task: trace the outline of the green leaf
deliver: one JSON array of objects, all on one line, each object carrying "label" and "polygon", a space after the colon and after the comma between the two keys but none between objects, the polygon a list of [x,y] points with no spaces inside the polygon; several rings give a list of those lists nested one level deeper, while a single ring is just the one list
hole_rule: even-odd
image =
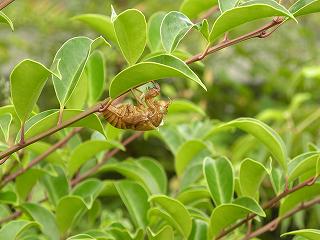
[{"label": "green leaf", "polygon": [[207,199],[211,198],[209,191],[203,186],[193,186],[191,187],[186,189],[180,193],[178,194],[177,199],[178,200],[185,205],[191,205],[200,200]]},{"label": "green leaf", "polygon": [[[153,173],[160,170],[156,170],[155,164],[149,163],[149,167],[145,162],[143,163],[138,161],[132,160],[128,160],[126,161],[117,163],[107,164],[99,170],[102,172],[106,172],[115,171],[127,177],[127,178],[135,180],[144,185],[150,193],[154,194],[159,193],[163,193],[165,183],[158,176],[163,174],[159,172],[157,174]],[[149,159],[144,161],[150,161]],[[155,168],[152,171],[151,168]]]},{"label": "green leaf", "polygon": [[144,84],[153,80],[157,80],[166,78],[175,77],[186,78],[196,82],[206,90],[206,88],[196,74],[182,61],[174,56],[164,54],[166,55],[160,55],[146,60],[146,62],[142,62],[132,66],[120,72],[111,82],[109,90],[109,94],[111,98],[115,98],[131,89]]},{"label": "green leaf", "polygon": [[240,166],[239,181],[242,195],[250,197],[258,200],[259,196],[259,188],[267,171],[267,169],[260,163],[251,159],[246,159],[242,161]]},{"label": "green leaf", "polygon": [[134,9],[130,9],[123,12],[117,16],[113,22],[115,34],[120,48],[125,58],[130,65],[135,64],[141,56],[143,52],[146,45],[146,36],[147,26],[146,22],[145,17],[141,11]]},{"label": "green leaf", "polygon": [[192,28],[194,25],[188,17],[181,13],[176,11],[170,11],[172,12],[167,13],[163,19],[162,21],[160,30],[161,38],[162,45],[164,48],[168,53],[172,53],[177,47],[180,42]]},{"label": "green leaf", "polygon": [[184,113],[188,113],[192,112],[200,114],[202,116],[206,116],[206,114],[203,109],[194,103],[188,100],[179,99],[175,99],[170,105],[168,109],[168,114]]},{"label": "green leaf", "polygon": [[[189,213],[182,203],[179,202],[179,201],[164,195],[154,195],[149,198],[149,201],[153,204],[158,206],[166,213],[171,217],[174,219],[178,226],[178,229],[177,229],[184,238],[188,238],[191,232],[192,226],[192,219]],[[177,226],[173,226],[174,228]]]},{"label": "green leaf", "polygon": [[105,82],[106,76],[105,65],[105,61],[104,56],[101,51],[94,51],[90,57],[89,56],[88,62],[86,67],[87,73],[88,82],[89,90],[89,104],[92,105],[98,101],[102,95],[105,89]]},{"label": "green leaf", "polygon": [[69,238],[66,239],[68,240],[95,240],[97,239],[87,234],[77,234],[77,235],[69,237]]},{"label": "green leaf", "polygon": [[58,78],[57,76],[53,76],[52,80],[53,82],[55,91],[61,107],[65,106],[76,86],[84,69],[90,54],[98,45],[104,44],[110,46],[102,37],[92,40],[86,37],[76,37],[72,38],[65,42],[57,52],[53,61],[56,66],[55,72],[58,71],[62,78]]},{"label": "green leaf", "polygon": [[1,10],[0,13],[0,23],[4,23],[9,25],[12,31],[14,31],[14,27],[12,22]]},{"label": "green leaf", "polygon": [[171,226],[167,225],[164,226],[164,227],[160,229],[157,233],[154,233],[148,226],[147,230],[148,238],[150,240],[174,240],[174,232]]},{"label": "green leaf", "polygon": [[59,240],[60,238],[59,230],[53,214],[47,209],[42,207],[41,205],[33,203],[26,203],[21,206],[22,210],[30,215],[34,221],[36,221],[40,226],[40,228],[44,235],[45,235],[51,240]]},{"label": "green leaf", "polygon": [[73,17],[72,20],[78,20],[86,24],[94,30],[113,42],[117,42],[113,26],[113,24],[111,21],[110,17],[104,15],[96,14],[81,14],[83,15],[78,15]]},{"label": "green leaf", "polygon": [[[56,126],[57,124],[59,112],[58,110],[53,112],[51,111],[50,110],[49,115],[45,116],[47,114],[44,114],[40,113],[40,120],[37,116],[37,115],[33,118],[37,118],[37,120],[34,124],[34,120],[31,118],[29,123],[33,122],[32,123],[30,127],[26,129],[26,133],[25,136],[26,138],[30,138],[42,133]],[[97,115],[93,114],[91,114],[83,119],[69,126],[70,127],[83,127],[90,128],[99,132],[104,135],[104,130],[102,126],[101,122]],[[69,120],[83,112],[82,110],[77,110],[65,109],[63,113],[63,120],[62,122]],[[25,124],[28,124],[29,120],[28,122]],[[44,116],[46,117],[41,117]]]},{"label": "green leaf", "polygon": [[304,202],[312,199],[315,197],[319,196],[320,188],[320,183],[315,183],[314,185],[302,188],[292,193],[285,198],[283,200],[280,205],[279,214],[280,217],[283,216],[291,210],[296,207],[300,204]]},{"label": "green leaf", "polygon": [[262,19],[267,17],[282,16],[286,16],[295,20],[294,16],[284,7],[275,1],[271,0],[250,0],[239,6],[226,11],[222,13],[214,23],[213,27],[210,34],[210,42],[214,42],[218,37],[236,27],[241,25],[258,19]]},{"label": "green leaf", "polygon": [[6,142],[8,141],[9,137],[10,127],[12,120],[12,115],[10,114],[3,114],[5,115],[0,115],[0,142],[1,140],[1,133],[3,136],[3,141]]},{"label": "green leaf", "polygon": [[12,72],[10,76],[11,90],[11,95],[14,106],[18,116],[22,123],[26,121],[30,115],[35,105],[48,78],[51,74],[50,70],[40,63],[29,59],[25,59],[17,65],[16,65]]},{"label": "green leaf", "polygon": [[219,158],[214,160],[210,158],[205,158],[203,165],[203,172],[210,192],[213,200],[216,206],[218,206],[224,203],[229,203],[233,200],[234,186],[234,173],[232,165],[228,159],[224,158]]},{"label": "green leaf", "polygon": [[87,209],[91,209],[95,200],[103,189],[103,184],[100,180],[94,179],[89,179],[85,181],[84,181],[79,184],[73,189],[71,193],[72,195],[81,197],[86,206]]},{"label": "green leaf", "polygon": [[162,21],[166,13],[162,12],[157,12],[151,16],[148,22],[147,29],[147,43],[151,51],[154,52],[160,50],[162,45],[161,46],[161,41],[160,28]]},{"label": "green leaf", "polygon": [[129,213],[134,223],[137,228],[139,227],[144,228],[146,227],[148,223],[147,218],[147,212],[150,207],[149,203],[148,202],[148,195],[144,188],[139,184],[132,181],[120,181],[115,184],[117,190]]},{"label": "green leaf", "polygon": [[236,199],[233,203],[227,204],[223,204],[219,206],[214,209],[210,218],[209,235],[210,239],[216,236],[224,229],[232,224],[238,220],[245,218],[249,213],[253,213],[259,216],[265,217],[265,214],[263,210],[255,200],[247,197],[243,197]]},{"label": "green leaf", "polygon": [[224,12],[230,9],[234,8],[239,0],[218,0],[219,4],[219,8],[221,12]]},{"label": "green leaf", "polygon": [[0,193],[0,203],[3,203],[15,205],[17,204],[17,196],[15,192],[11,191],[3,191],[1,192]]},{"label": "green leaf", "polygon": [[300,16],[318,12],[320,12],[320,1],[318,0],[299,0],[293,4],[290,8],[289,11],[295,16]]},{"label": "green leaf", "polygon": [[72,152],[70,158],[68,162],[68,172],[70,176],[73,176],[85,162],[91,159],[99,153],[99,152],[114,148],[118,148],[124,151],[124,147],[116,141],[108,140],[103,141],[99,140],[89,140],[78,145]]},{"label": "green leaf", "polygon": [[198,17],[199,17],[200,14],[208,10],[216,5],[218,1],[216,0],[184,0],[181,6],[180,7],[180,11],[189,17],[189,18],[194,19]]},{"label": "green leaf", "polygon": [[16,240],[19,235],[23,232],[27,230],[32,227],[38,226],[38,224],[34,222],[23,220],[14,220],[2,226],[2,227],[0,231],[0,239],[7,240]]},{"label": "green leaf", "polygon": [[[32,144],[25,148],[30,151],[36,155],[38,155],[42,154],[48,150],[52,145],[42,141],[38,141],[38,142]],[[63,157],[60,151],[54,151],[43,160],[49,162],[51,163],[62,164],[63,164]]]},{"label": "green leaf", "polygon": [[289,175],[288,181],[290,182],[294,180],[309,171],[313,173],[313,175],[316,175],[316,168],[318,160],[320,157],[320,153],[316,152],[312,152],[308,153],[305,153],[298,156],[291,160],[288,165]]},{"label": "green leaf", "polygon": [[45,174],[43,178],[41,179],[44,186],[48,194],[48,199],[49,197],[50,202],[56,205],[58,204],[61,198],[69,194],[69,186],[68,181],[63,169],[59,167],[54,167],[57,172],[57,176],[53,176],[48,174]]},{"label": "green leaf", "polygon": [[79,80],[75,88],[66,104],[66,108],[73,109],[82,109],[85,107],[88,97],[88,80],[85,72],[83,72],[79,79]]},{"label": "green leaf", "polygon": [[237,119],[226,123],[214,128],[208,133],[207,137],[212,135],[217,131],[223,130],[235,127],[240,129],[250,134],[256,138],[264,144],[283,168],[283,169],[287,170],[287,152],[286,147],[283,141],[279,135],[271,128],[267,125],[260,121],[256,119],[250,118],[239,118]]},{"label": "green leaf", "polygon": [[276,195],[280,194],[284,189],[285,185],[285,182],[284,173],[281,169],[275,168],[274,167],[271,171],[271,173],[269,175],[273,189]]},{"label": "green leaf", "polygon": [[30,169],[24,173],[16,178],[15,186],[17,194],[18,194],[20,201],[24,201],[27,197],[30,192],[41,176],[43,176],[44,173],[45,172],[39,169]]},{"label": "green leaf", "polygon": [[62,198],[61,198],[56,208],[56,221],[60,230],[60,232],[62,235],[65,233],[72,227],[82,214],[86,207],[85,203],[80,196],[66,196]]},{"label": "green leaf", "polygon": [[202,162],[204,158],[210,156],[211,152],[203,141],[197,140],[190,140],[185,142],[178,148],[178,149],[176,153],[175,162],[175,167],[177,175],[180,176],[183,174],[189,164],[197,163]]},{"label": "green leaf", "polygon": [[282,237],[290,235],[294,235],[303,237],[309,240],[316,240],[320,239],[320,230],[314,229],[301,229],[303,230],[298,230],[289,232],[287,233],[281,234],[281,238]]},{"label": "green leaf", "polygon": [[189,237],[189,240],[207,239],[208,239],[208,235],[207,237],[208,231],[208,223],[202,220],[194,219],[193,221],[193,225],[191,233]]}]

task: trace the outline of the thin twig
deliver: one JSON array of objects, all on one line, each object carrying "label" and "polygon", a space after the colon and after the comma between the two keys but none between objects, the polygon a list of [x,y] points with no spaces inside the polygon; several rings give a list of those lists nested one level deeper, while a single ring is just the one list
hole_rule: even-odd
[{"label": "thin twig", "polygon": [[[92,168],[83,174],[78,176],[71,181],[71,185],[72,187],[76,185],[80,182],[88,177],[93,175],[93,174],[97,173],[101,166],[102,166],[112,157],[120,151],[119,147],[114,149],[108,152],[106,152],[101,162],[100,162]],[[138,132],[125,139],[122,143],[122,145],[126,146],[127,145],[136,139],[143,135],[143,132]]]},{"label": "thin twig", "polygon": [[57,132],[64,128],[65,128],[82,119],[94,113],[99,112],[99,108],[100,109],[102,104],[106,103],[104,101],[101,105],[101,103],[100,103],[93,107],[68,120],[62,123],[58,126],[56,126],[40,134],[29,139],[26,139],[24,144],[17,144],[0,153],[0,160],[6,157],[11,155],[11,154],[20,150],[40,140]]},{"label": "thin twig", "polygon": [[317,204],[320,204],[320,198],[317,198],[310,201],[303,203],[302,203],[297,207],[286,213],[285,215],[278,217],[267,224],[258,229],[242,239],[244,240],[248,240],[252,238],[256,237],[266,232],[270,231],[274,231],[280,222],[285,219],[290,217],[296,213],[303,210],[307,209]]},{"label": "thin twig", "polygon": [[21,211],[17,211],[12,214],[0,220],[0,226],[5,223],[15,219],[19,217],[19,215],[20,217],[22,213]]},{"label": "thin twig", "polygon": [[4,1],[0,2],[0,10],[4,9],[6,7],[14,1],[15,0],[2,0]]},{"label": "thin twig", "polygon": [[[272,207],[282,199],[290,194],[299,190],[304,187],[309,186],[310,186],[310,183],[314,183],[315,181],[318,177],[313,177],[295,186],[290,189],[285,190],[281,193],[270,200],[264,204],[263,204],[262,208],[265,210],[270,208]],[[224,237],[233,231],[254,218],[258,215],[255,214],[251,214],[246,218],[234,225],[228,229],[221,232],[215,239],[216,240],[218,240]]]},{"label": "thin twig", "polygon": [[18,171],[5,177],[3,181],[0,184],[0,188],[4,186],[9,182],[15,179],[40,162],[47,157],[52,153],[63,146],[76,134],[82,129],[80,128],[75,128],[64,138],[60,140],[60,141],[53,145],[46,151],[34,159],[24,168],[19,169]]}]

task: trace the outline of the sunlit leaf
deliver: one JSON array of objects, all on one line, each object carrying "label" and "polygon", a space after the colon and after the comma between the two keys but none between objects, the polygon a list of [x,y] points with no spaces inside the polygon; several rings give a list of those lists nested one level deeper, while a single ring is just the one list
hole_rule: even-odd
[{"label": "sunlit leaf", "polygon": [[318,12],[320,12],[320,1],[318,0],[298,0],[290,7],[289,11],[295,16],[300,16]]},{"label": "sunlit leaf", "polygon": [[12,22],[9,17],[7,17],[1,10],[0,13],[0,23],[4,23],[9,25],[12,31],[14,31],[14,27]]}]

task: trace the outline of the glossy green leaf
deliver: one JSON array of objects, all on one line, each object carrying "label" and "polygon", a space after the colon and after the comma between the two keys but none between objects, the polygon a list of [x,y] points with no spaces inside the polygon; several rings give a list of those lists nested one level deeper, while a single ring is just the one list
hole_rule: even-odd
[{"label": "glossy green leaf", "polygon": [[11,90],[11,95],[14,106],[18,116],[21,122],[25,122],[30,115],[37,101],[48,78],[51,74],[50,70],[40,63],[32,60],[26,59],[16,65],[12,72],[10,76]]},{"label": "glossy green leaf", "polygon": [[185,113],[192,113],[192,112],[200,114],[201,116],[205,116],[206,114],[203,109],[202,110],[199,106],[192,102],[187,100],[179,99],[175,99],[169,106],[168,110],[168,114]]},{"label": "glossy green leaf", "polygon": [[104,55],[99,51],[94,51],[90,57],[89,56],[88,62],[86,67],[86,71],[88,80],[89,100],[89,104],[92,105],[98,101],[102,95],[105,89],[105,82],[106,78],[105,63]]},{"label": "glossy green leaf", "polygon": [[55,91],[60,104],[60,106],[65,106],[66,102],[68,101],[78,82],[86,64],[90,54],[97,47],[102,44],[110,46],[102,37],[92,40],[86,37],[77,37],[67,40],[57,52],[53,61],[56,66],[55,72],[59,72],[60,78],[54,75],[52,79]]},{"label": "glossy green leaf", "polygon": [[[150,193],[154,194],[159,193],[163,193],[165,183],[164,183],[162,179],[164,177],[158,177],[163,174],[160,171],[154,164],[150,163],[148,167],[147,164],[134,160],[129,160],[123,162],[108,164],[101,168],[99,172],[107,172],[114,171],[119,173],[127,177],[127,178],[135,180],[144,185]],[[154,174],[156,170],[158,173]],[[150,160],[143,160],[146,161],[152,161]]]},{"label": "glossy green leaf", "polygon": [[203,186],[193,186],[191,187],[186,189],[177,195],[177,200],[178,200],[185,205],[191,205],[196,202],[203,199],[207,199],[211,198],[209,191]]},{"label": "glossy green leaf", "polygon": [[179,201],[164,195],[154,195],[149,198],[150,203],[154,204],[154,205],[158,206],[170,216],[173,218],[178,225],[178,229],[177,229],[186,239],[190,235],[192,227],[192,219],[189,213],[182,203],[179,202]]},{"label": "glossy green leaf", "polygon": [[[181,179],[180,188],[182,190],[184,190],[196,184],[198,184],[198,181],[202,180],[203,176],[203,164],[202,162],[199,162],[188,165],[188,166],[184,172]],[[203,158],[202,160],[204,160]]]},{"label": "glossy green leaf", "polygon": [[2,227],[0,230],[0,239],[7,240],[16,240],[19,235],[23,232],[27,230],[32,227],[37,227],[38,225],[37,223],[25,220],[13,220],[6,224],[2,226]]},{"label": "glossy green leaf", "polygon": [[10,127],[12,120],[12,115],[10,114],[3,114],[5,115],[0,115],[0,141],[3,140],[5,142],[7,142],[9,138]]},{"label": "glossy green leaf", "polygon": [[207,19],[204,19],[202,22],[196,25],[196,29],[200,32],[207,41],[208,43],[209,41],[210,32],[209,28],[209,24]]},{"label": "glossy green leaf", "polygon": [[179,147],[176,153],[175,162],[175,167],[177,175],[180,176],[182,175],[189,164],[202,162],[203,161],[205,157],[207,157],[211,155],[210,151],[204,142],[199,140],[191,140],[187,141]]},{"label": "glossy green leaf", "polygon": [[281,237],[287,236],[290,235],[294,235],[303,237],[309,240],[319,240],[320,238],[320,230],[316,229],[303,229],[299,230],[293,231],[286,233],[282,234]]},{"label": "glossy green leaf", "polygon": [[291,210],[296,207],[303,202],[310,200],[318,196],[319,196],[320,188],[320,183],[315,183],[314,185],[302,188],[292,193],[285,198],[283,200],[280,205],[279,214],[280,217],[283,216]]},{"label": "glossy green leaf", "polygon": [[173,52],[181,41],[192,28],[194,25],[188,17],[181,13],[176,11],[172,11],[168,13],[167,13],[163,19],[161,25],[160,29],[161,39],[162,45],[167,52],[169,53]]},{"label": "glossy green leaf", "polygon": [[194,19],[200,16],[200,14],[206,11],[215,6],[218,2],[217,0],[184,0],[181,6],[180,7],[180,11],[190,18],[193,19]]},{"label": "glossy green leaf", "polygon": [[91,159],[96,156],[99,152],[114,148],[118,148],[124,151],[124,147],[116,141],[108,140],[100,141],[102,140],[89,140],[78,145],[73,151],[68,162],[68,171],[70,176],[73,176],[85,162]]},{"label": "glossy green leaf", "polygon": [[210,239],[216,236],[225,228],[231,225],[238,220],[245,218],[249,213],[253,213],[259,215],[257,216],[265,217],[265,214],[263,210],[255,200],[247,197],[242,197],[237,199],[233,203],[227,204],[223,204],[219,206],[214,209],[210,218],[209,235]]},{"label": "glossy green leaf", "polygon": [[89,179],[84,181],[79,184],[73,189],[71,193],[72,195],[81,197],[85,204],[87,208],[87,209],[91,209],[93,204],[95,200],[98,196],[102,190],[103,186],[103,184],[100,180],[94,179]]},{"label": "glossy green leaf", "polygon": [[86,208],[85,202],[83,201],[81,197],[77,196],[73,196],[69,195],[71,196],[66,196],[60,199],[56,208],[56,221],[58,224],[59,229],[61,234],[63,234],[67,232],[75,223],[79,218],[83,212]]},{"label": "glossy green leaf", "polygon": [[241,162],[239,176],[239,181],[242,195],[257,199],[258,200],[259,193],[259,189],[264,177],[267,173],[267,169],[260,163],[251,159],[245,159],[245,160]]},{"label": "glossy green leaf", "polygon": [[[43,116],[40,112],[41,116],[40,120],[36,115],[34,118],[37,118],[38,121],[33,124],[29,124],[31,125],[26,131],[25,138],[29,138],[33,137],[50,129],[56,126],[57,124],[58,119],[59,111],[53,111],[55,112],[49,111],[49,115],[42,117]],[[72,127],[83,127],[90,128],[104,134],[104,130],[101,123],[100,119],[94,113],[83,119],[69,126]],[[78,110],[65,109],[63,113],[63,118],[62,122],[69,120],[83,112],[84,111]],[[32,118],[29,121],[34,122]]]},{"label": "glossy green leaf", "polygon": [[88,80],[85,72],[83,72],[79,79],[79,80],[75,88],[66,104],[66,108],[71,109],[83,109],[85,106],[87,102],[88,96]]},{"label": "glossy green leaf", "polygon": [[18,194],[20,201],[24,201],[27,197],[30,192],[41,176],[43,176],[44,173],[45,172],[39,169],[30,169],[24,173],[16,178],[15,186],[17,194]]},{"label": "glossy green leaf", "polygon": [[288,165],[289,175],[289,179],[288,177],[289,182],[293,181],[294,180],[305,173],[311,171],[315,176],[316,174],[316,168],[318,160],[320,157],[320,153],[316,152],[312,152],[314,153],[305,153],[298,156],[290,161]]},{"label": "glossy green leaf", "polygon": [[119,223],[114,223],[110,226],[108,227],[107,232],[108,234],[112,235],[113,238],[111,239],[131,240],[144,240],[144,233],[143,229],[140,228],[136,230],[137,231],[133,234],[126,228],[121,224]]},{"label": "glossy green leaf", "polygon": [[174,233],[173,229],[169,225],[165,225],[164,227],[160,229],[157,233],[154,233],[149,227],[147,228],[148,240],[174,240]]},{"label": "glossy green leaf", "polygon": [[136,227],[146,228],[144,227],[146,227],[148,223],[147,218],[147,212],[150,207],[148,200],[148,195],[144,188],[139,184],[132,181],[128,181],[124,180],[126,181],[121,181],[116,183],[115,185],[118,192],[128,211]]},{"label": "glossy green leaf", "polygon": [[113,24],[110,18],[110,17],[104,15],[96,14],[81,14],[83,15],[79,15],[72,17],[74,18],[71,19],[80,21],[86,24],[90,27],[97,32],[101,34],[109,40],[116,43],[116,37],[114,31]]},{"label": "glossy green leaf", "polygon": [[295,16],[300,16],[309,14],[314,13],[320,12],[320,1],[318,0],[299,0],[293,4],[290,8],[289,11]]},{"label": "glossy green leaf", "polygon": [[60,199],[69,194],[69,184],[66,176],[63,169],[59,167],[55,167],[55,171],[57,171],[57,175],[56,176],[48,175],[50,174],[45,174],[43,178],[41,180],[46,189],[47,194],[49,199],[52,204],[56,205],[59,203]]},{"label": "glossy green leaf", "polygon": [[0,13],[0,23],[4,23],[9,25],[12,31],[14,31],[14,27],[12,22],[9,17],[7,17],[1,10]]},{"label": "glossy green leaf", "polygon": [[191,240],[204,239],[208,239],[208,223],[202,220],[196,219],[193,220],[193,225],[191,233],[188,239]]},{"label": "glossy green leaf", "polygon": [[212,198],[216,206],[218,206],[224,203],[229,203],[233,200],[234,186],[234,173],[232,165],[228,159],[224,158],[219,158],[214,160],[210,158],[206,158],[203,164],[203,173],[205,177]]},{"label": "glossy green leaf", "polygon": [[163,12],[157,12],[151,16],[148,22],[147,29],[147,43],[152,52],[154,52],[160,50],[162,46],[161,41],[160,29],[161,23],[163,19],[166,14]]},{"label": "glossy green leaf", "polygon": [[111,98],[115,98],[131,89],[144,84],[153,80],[157,80],[161,79],[174,77],[185,78],[192,80],[196,82],[205,89],[207,89],[195,73],[182,61],[174,56],[164,54],[166,55],[160,55],[146,60],[146,62],[142,62],[125,69],[118,74],[111,82],[109,90],[109,94]]},{"label": "glossy green leaf", "polygon": [[290,18],[295,19],[293,15],[284,7],[275,1],[271,0],[250,0],[239,6],[226,11],[221,14],[215,22],[211,31],[210,36],[210,41],[213,42],[219,37],[223,34],[231,30],[236,27],[241,25],[245,23],[251,22],[258,19],[262,19],[268,17],[281,16],[285,16]]},{"label": "glossy green leaf", "polygon": [[72,236],[66,239],[69,240],[95,240],[97,239],[87,234],[77,234],[79,235]]},{"label": "glossy green leaf", "polygon": [[32,203],[26,203],[21,206],[21,207],[23,211],[30,215],[32,219],[38,223],[40,227],[40,229],[43,233],[45,235],[51,240],[59,240],[60,238],[59,230],[53,214],[47,209],[43,207],[38,204]]},{"label": "glossy green leaf", "polygon": [[239,0],[218,0],[219,4],[219,8],[221,12],[224,12],[235,7],[237,2],[239,2]]},{"label": "glossy green leaf", "polygon": [[15,192],[11,191],[1,191],[0,194],[0,203],[3,203],[15,205],[17,204],[17,196]]},{"label": "glossy green leaf", "polygon": [[130,65],[135,64],[141,56],[143,52],[146,45],[146,36],[147,26],[146,22],[145,17],[141,11],[134,9],[130,9],[123,12],[117,16],[113,22],[115,34],[120,48],[125,58]]},{"label": "glossy green leaf", "polygon": [[285,185],[285,183],[284,172],[282,170],[277,168],[273,168],[270,174],[269,175],[273,189],[276,195],[280,194],[284,189]]},{"label": "glossy green leaf", "polygon": [[266,146],[275,158],[283,168],[283,169],[287,170],[287,152],[286,147],[283,141],[279,135],[274,130],[264,123],[256,119],[250,118],[240,118],[235,120],[234,120],[214,128],[208,133],[207,137],[212,135],[217,131],[223,130],[235,127],[240,129],[250,134],[256,138]]},{"label": "glossy green leaf", "polygon": [[[38,142],[32,144],[25,148],[28,150],[32,152],[33,154],[38,155],[42,154],[48,150],[52,145],[48,143],[42,141],[38,141]],[[63,161],[63,157],[60,151],[54,151],[43,160],[48,162],[60,164],[64,163]]]}]

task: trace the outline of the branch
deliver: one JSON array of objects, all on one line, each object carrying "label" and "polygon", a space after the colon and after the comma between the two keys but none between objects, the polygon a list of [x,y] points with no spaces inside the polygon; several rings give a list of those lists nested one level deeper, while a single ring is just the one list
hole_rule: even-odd
[{"label": "branch", "polygon": [[[92,175],[98,172],[99,168],[105,164],[108,160],[120,151],[119,147],[114,149],[105,153],[105,154],[102,161],[100,162],[92,168],[83,174],[79,176],[78,176],[71,181],[71,185],[72,187],[76,185],[83,180]],[[142,136],[143,132],[138,132],[125,139],[122,143],[122,145],[126,146],[127,145],[133,141],[141,136]]]},{"label": "branch", "polygon": [[[38,135],[26,140],[23,144],[17,144],[0,153],[0,160],[9,156],[15,152],[16,152],[40,140],[57,132],[64,128],[65,128],[82,119],[94,113],[99,112],[100,107],[101,109],[101,104],[109,104],[110,102],[106,103],[106,101],[102,102],[104,103],[100,103],[93,107],[68,120],[64,122],[58,126],[56,126]],[[5,162],[6,161],[1,161],[1,164]]]},{"label": "branch", "polygon": [[0,220],[0,226],[5,223],[15,219],[22,215],[22,212],[21,211],[17,211],[12,214]]},{"label": "branch", "polygon": [[283,19],[275,18],[271,22],[260,28],[256,30],[238,37],[234,39],[230,40],[223,41],[214,46],[210,48],[204,53],[200,53],[192,57],[185,62],[189,64],[199,61],[203,59],[210,54],[211,54],[218,51],[246,40],[254,38],[265,38],[271,35],[274,31],[272,31],[269,33],[266,31],[281,24],[285,21]]},{"label": "branch", "polygon": [[6,7],[14,1],[15,0],[2,0],[4,1],[0,2],[0,10],[4,9]]},{"label": "branch", "polygon": [[248,240],[252,238],[256,237],[266,232],[270,231],[274,231],[280,222],[285,219],[290,217],[296,213],[303,210],[307,209],[317,204],[320,204],[320,198],[317,198],[310,201],[303,203],[302,203],[297,207],[293,209],[284,215],[285,216],[278,217],[267,224],[258,229],[242,239],[244,240]]},{"label": "branch", "polygon": [[53,145],[46,151],[34,159],[24,168],[19,169],[18,171],[4,178],[4,179],[0,184],[0,188],[4,186],[9,182],[15,179],[19,176],[21,175],[47,157],[52,153],[63,146],[76,134],[82,129],[80,128],[75,128],[64,138],[60,140],[60,141]]},{"label": "branch", "polygon": [[[272,207],[282,199],[292,193],[299,190],[304,187],[313,185],[318,177],[313,177],[309,179],[293,187],[294,188],[284,190],[284,191],[267,202],[262,206],[263,210],[264,210],[268,209]],[[249,216],[226,230],[221,232],[215,239],[216,240],[218,240],[224,237],[239,227],[251,220],[257,216],[256,214],[250,214]]]}]

